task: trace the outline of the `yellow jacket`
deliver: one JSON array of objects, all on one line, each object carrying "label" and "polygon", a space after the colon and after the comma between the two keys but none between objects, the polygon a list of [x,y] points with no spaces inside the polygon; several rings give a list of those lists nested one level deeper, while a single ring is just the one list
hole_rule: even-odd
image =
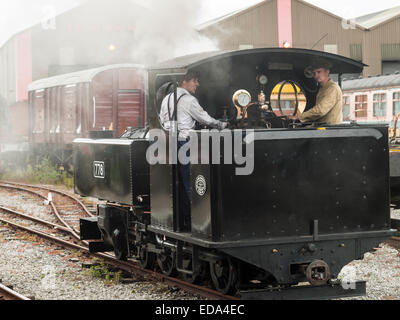
[{"label": "yellow jacket", "polygon": [[300,122],[321,122],[333,125],[339,124],[343,122],[342,103],[342,92],[339,86],[333,81],[329,80],[323,87],[321,87],[317,95],[316,101],[316,105],[311,109],[303,113],[299,117]]}]

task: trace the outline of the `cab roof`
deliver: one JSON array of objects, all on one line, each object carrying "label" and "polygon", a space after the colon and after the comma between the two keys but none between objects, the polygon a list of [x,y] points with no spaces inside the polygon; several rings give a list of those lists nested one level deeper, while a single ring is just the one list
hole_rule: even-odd
[{"label": "cab roof", "polygon": [[[249,61],[260,62],[291,64],[293,68],[305,68],[311,65],[315,59],[322,58],[333,64],[333,67],[330,72],[334,74],[357,73],[361,73],[363,69],[366,65],[362,63],[342,56],[314,50],[291,48],[287,49],[281,48],[260,48],[255,49],[228,51],[217,51],[207,52],[189,55],[162,62],[148,68],[152,71],[174,69],[191,69],[199,67],[203,65],[221,60],[231,59],[236,64],[242,61],[248,63]],[[282,66],[283,70],[288,66]],[[275,68],[279,68],[278,64]]]}]

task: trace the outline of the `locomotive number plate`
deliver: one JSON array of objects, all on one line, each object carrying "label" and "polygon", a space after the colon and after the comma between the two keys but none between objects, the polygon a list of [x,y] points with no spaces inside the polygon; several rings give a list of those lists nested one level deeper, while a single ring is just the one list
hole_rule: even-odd
[{"label": "locomotive number plate", "polygon": [[105,179],[105,166],[104,162],[94,161],[93,166],[93,173],[95,178]]}]

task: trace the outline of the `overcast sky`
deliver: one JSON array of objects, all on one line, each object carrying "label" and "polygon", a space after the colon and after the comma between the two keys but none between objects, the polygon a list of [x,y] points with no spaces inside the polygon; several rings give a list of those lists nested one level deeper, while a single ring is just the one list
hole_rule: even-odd
[{"label": "overcast sky", "polygon": [[[14,34],[39,22],[55,10],[59,13],[74,7],[81,0],[0,0],[0,46]],[[350,18],[359,16],[382,10],[400,5],[400,0],[306,0],[309,2],[344,18]],[[201,0],[202,8],[193,8],[193,10],[199,10],[198,23],[201,23],[249,6],[262,1],[258,0]],[[145,5],[147,0],[134,0]],[[185,2],[191,0],[181,0]]]}]

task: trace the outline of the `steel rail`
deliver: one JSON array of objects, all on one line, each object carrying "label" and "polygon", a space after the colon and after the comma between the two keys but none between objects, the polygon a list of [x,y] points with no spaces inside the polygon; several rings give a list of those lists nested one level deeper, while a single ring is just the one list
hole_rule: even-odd
[{"label": "steel rail", "polygon": [[2,206],[0,206],[0,210],[2,210],[9,214],[13,214],[19,217],[26,218],[24,219],[30,220],[37,223],[51,227],[57,230],[59,230],[70,233],[70,230],[60,225],[58,225],[48,221],[28,215]]},{"label": "steel rail", "polygon": [[60,194],[64,196],[68,197],[78,203],[85,212],[89,217],[94,217],[94,216],[87,208],[82,202],[81,200],[74,196],[63,191],[43,186],[32,185],[28,184],[14,182],[4,181],[0,181],[0,183],[3,183],[13,185],[17,185],[40,189],[43,189],[52,192]]},{"label": "steel rail", "polygon": [[23,230],[41,237],[53,242],[64,246],[70,248],[82,251],[86,253],[105,260],[108,264],[132,274],[150,277],[151,279],[163,282],[171,286],[176,286],[187,292],[200,295],[206,298],[224,300],[239,300],[239,298],[225,295],[208,288],[199,286],[174,278],[152,271],[144,269],[136,262],[122,261],[118,260],[111,255],[106,253],[90,253],[88,248],[63,240],[37,230],[26,227],[0,217],[0,222],[4,223],[14,228]]},{"label": "steel rail", "polygon": [[1,284],[0,285],[0,300],[18,300],[25,301],[32,300],[28,298]]},{"label": "steel rail", "polygon": [[[51,207],[53,212],[61,223],[63,224],[76,239],[80,241],[80,236],[78,235],[78,231],[77,231],[66,222],[60,215],[56,207],[52,201],[49,203]],[[18,190],[30,193],[35,195],[42,199],[47,200],[48,198],[37,192],[32,190],[26,189],[17,185],[14,185],[0,184],[0,187]]]},{"label": "steel rail", "polygon": [[46,239],[69,247],[73,249],[85,250],[89,250],[88,249],[82,246],[58,238],[51,235],[38,230],[34,229],[24,226],[3,218],[0,218],[0,222],[1,222],[10,226],[17,229],[20,229],[39,236]]},{"label": "steel rail", "polygon": [[[177,286],[188,292],[189,292],[213,299],[234,300],[239,298],[223,295],[218,292],[208,288],[197,286],[175,278],[171,278],[162,274],[141,268],[137,263],[126,262],[115,259],[111,254],[105,253],[90,254],[103,259],[111,265],[130,273],[144,275],[148,276],[159,281],[164,282],[172,286]],[[24,191],[32,193],[42,198],[47,200],[47,198],[39,193],[31,190],[22,188],[17,186],[23,186],[31,188],[41,189],[63,195],[77,202],[89,216],[93,217],[82,202],[78,199],[64,192],[46,187],[5,181],[0,181],[0,183],[4,183],[8,185],[0,184],[0,187],[10,188]],[[36,234],[49,240],[77,250],[81,250],[89,254],[88,248],[83,247],[31,229],[21,226],[8,221],[6,223],[7,223]],[[77,232],[71,227],[59,216],[58,211],[53,202],[50,202],[53,210],[57,217],[67,228],[60,226],[54,227],[67,232],[68,232],[78,240],[80,241],[80,237]],[[396,241],[400,241],[400,237],[392,237],[392,240]],[[25,218],[30,219],[28,215],[19,214],[26,217]],[[82,242],[88,247],[88,242],[84,241]],[[1,206],[0,209],[4,209]],[[4,219],[0,219],[1,222]]]}]

